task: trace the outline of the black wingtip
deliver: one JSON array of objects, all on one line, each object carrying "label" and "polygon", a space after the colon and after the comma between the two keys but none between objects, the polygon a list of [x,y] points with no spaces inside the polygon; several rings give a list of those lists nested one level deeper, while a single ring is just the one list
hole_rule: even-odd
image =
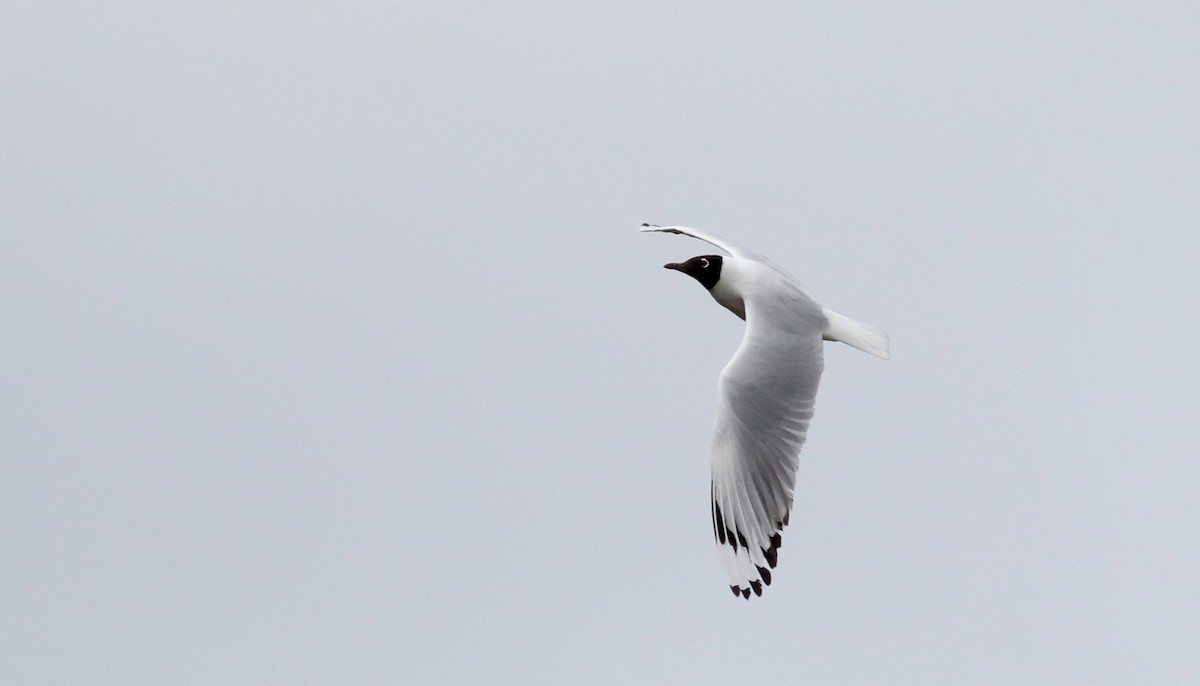
[{"label": "black wingtip", "polygon": [[771,568],[776,568],[778,559],[778,550],[782,544],[781,534],[777,532],[769,539],[770,547],[763,550],[764,556]]},{"label": "black wingtip", "polygon": [[770,585],[771,581],[771,573],[769,569],[760,566],[756,566],[757,570],[761,577],[764,585]]},{"label": "black wingtip", "polygon": [[713,517],[714,529],[717,539],[720,544],[725,544],[727,541],[727,535],[722,514],[719,506],[714,499],[713,504]]}]

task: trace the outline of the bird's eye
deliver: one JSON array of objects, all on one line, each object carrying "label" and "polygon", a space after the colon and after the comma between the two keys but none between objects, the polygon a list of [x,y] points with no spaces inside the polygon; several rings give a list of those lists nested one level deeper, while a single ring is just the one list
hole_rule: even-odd
[{"label": "bird's eye", "polygon": [[709,262],[710,261],[705,258],[701,258],[699,263],[701,267],[702,268],[707,269],[709,266]]}]

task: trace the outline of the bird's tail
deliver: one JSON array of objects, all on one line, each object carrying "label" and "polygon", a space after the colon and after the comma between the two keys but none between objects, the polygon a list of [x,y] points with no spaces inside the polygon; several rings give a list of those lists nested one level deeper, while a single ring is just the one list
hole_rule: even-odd
[{"label": "bird's tail", "polygon": [[884,359],[890,359],[889,335],[882,329],[860,322],[827,309],[823,308],[824,313],[829,321],[829,325],[823,337],[826,340],[841,342],[863,351]]}]

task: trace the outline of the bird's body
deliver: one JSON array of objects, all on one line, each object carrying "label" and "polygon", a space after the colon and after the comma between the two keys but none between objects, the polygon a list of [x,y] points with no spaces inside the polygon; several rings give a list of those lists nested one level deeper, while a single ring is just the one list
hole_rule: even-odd
[{"label": "bird's body", "polygon": [[770,583],[783,528],[788,524],[800,449],[805,440],[823,367],[823,340],[841,341],[886,359],[889,355],[887,333],[823,308],[812,299],[791,276],[766,259],[693,229],[643,225],[642,230],[688,235],[723,249],[729,256],[707,255],[664,266],[690,275],[707,288],[717,302],[747,322],[742,345],[720,375],[718,385],[718,407],[712,446],[712,510],[714,533],[733,593],[747,598],[752,594],[761,595],[762,586]]}]

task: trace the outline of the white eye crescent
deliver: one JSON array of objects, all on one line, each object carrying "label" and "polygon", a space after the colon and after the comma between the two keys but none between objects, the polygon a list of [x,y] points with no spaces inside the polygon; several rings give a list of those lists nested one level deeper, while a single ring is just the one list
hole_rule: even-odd
[{"label": "white eye crescent", "polygon": [[700,260],[700,264],[701,268],[705,268],[705,269],[709,267],[709,260],[706,258],[701,258]]}]

